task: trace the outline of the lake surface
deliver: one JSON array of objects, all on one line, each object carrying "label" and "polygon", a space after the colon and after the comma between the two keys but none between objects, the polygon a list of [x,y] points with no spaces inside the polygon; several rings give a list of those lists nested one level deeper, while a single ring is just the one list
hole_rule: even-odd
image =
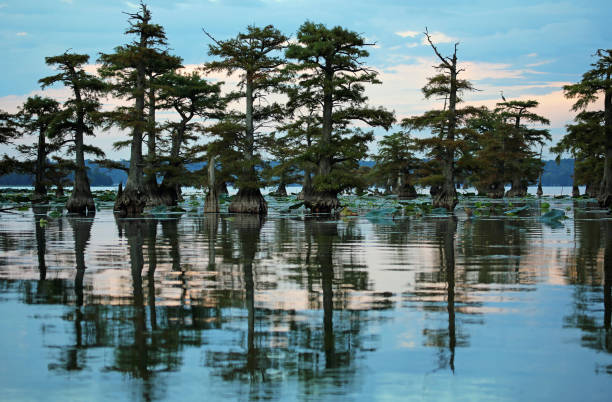
[{"label": "lake surface", "polygon": [[610,329],[612,270],[612,218],[599,210],[567,200],[549,200],[553,207],[565,210],[570,219],[552,224],[541,220],[537,209],[524,217],[493,216],[468,219],[460,207],[455,216],[430,216],[372,220],[363,216],[335,219],[272,212],[264,219],[232,215],[161,215],[144,219],[116,219],[110,210],[102,209],[93,219],[64,216],[39,223],[50,209],[0,215],[0,357],[1,400],[250,400],[500,400],[609,401],[612,394],[612,333]]}]

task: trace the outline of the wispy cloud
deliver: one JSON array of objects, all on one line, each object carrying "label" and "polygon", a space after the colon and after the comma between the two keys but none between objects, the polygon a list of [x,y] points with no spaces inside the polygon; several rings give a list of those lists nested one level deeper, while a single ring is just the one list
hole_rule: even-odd
[{"label": "wispy cloud", "polygon": [[538,54],[536,53],[530,53],[526,55],[526,57],[530,57],[533,58],[538,56]]},{"label": "wispy cloud", "polygon": [[555,61],[555,60],[550,59],[552,60],[544,60],[537,62],[532,63],[525,65],[528,67],[535,67],[543,65],[549,64]]},{"label": "wispy cloud", "polygon": [[18,32],[17,31],[16,36],[22,36],[20,37],[26,36],[29,34],[26,32]]},{"label": "wispy cloud", "polygon": [[127,1],[125,4],[131,8],[134,8],[135,9],[139,7],[137,4]]},{"label": "wispy cloud", "polygon": [[421,34],[421,33],[422,32],[406,30],[408,31],[403,31],[395,32],[395,34],[399,36],[404,38],[408,37],[413,38]]},{"label": "wispy cloud", "polygon": [[4,3],[0,3],[0,9],[8,7],[8,5]]},{"label": "wispy cloud", "polygon": [[[437,32],[431,32],[429,35],[431,39],[431,40],[434,44],[443,43],[457,42],[459,40],[455,38],[447,35],[441,32],[435,31]],[[425,36],[422,40],[422,44],[427,45],[429,44],[427,39]]]},{"label": "wispy cloud", "polygon": [[60,0],[60,2],[68,4],[73,4],[73,0]]}]

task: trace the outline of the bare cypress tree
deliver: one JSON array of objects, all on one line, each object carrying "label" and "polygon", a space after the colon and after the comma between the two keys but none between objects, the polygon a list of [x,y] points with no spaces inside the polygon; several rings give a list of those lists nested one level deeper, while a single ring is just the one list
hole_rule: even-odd
[{"label": "bare cypress tree", "polygon": [[598,199],[599,203],[602,207],[608,207],[612,206],[612,49],[598,49],[595,55],[599,58],[596,62],[592,64],[593,68],[583,74],[581,81],[576,84],[564,86],[564,90],[566,97],[577,100],[573,106],[573,110],[584,110],[588,105],[597,101],[599,93],[604,95],[604,120],[605,142],[605,158],[603,176],[601,183]]},{"label": "bare cypress tree", "polygon": [[407,128],[420,130],[428,128],[432,130],[433,137],[418,141],[424,148],[429,149],[431,157],[439,163],[441,176],[439,182],[431,186],[437,191],[432,191],[433,203],[434,207],[443,207],[452,212],[458,201],[455,181],[456,171],[455,160],[459,149],[462,143],[459,137],[463,130],[461,125],[473,111],[468,108],[460,110],[456,107],[461,100],[459,96],[462,92],[473,89],[472,84],[457,77],[464,70],[458,67],[457,48],[459,43],[455,44],[452,56],[448,57],[442,56],[427,30],[423,33],[440,62],[435,68],[441,73],[430,78],[422,91],[426,99],[434,97],[441,97],[446,102],[443,110],[428,111],[423,115],[402,120],[402,125]]},{"label": "bare cypress tree", "polygon": [[91,153],[97,156],[104,156],[103,152],[98,148],[84,144],[84,135],[94,135],[94,127],[99,124],[100,112],[99,96],[107,90],[104,82],[98,78],[85,72],[83,67],[89,60],[89,55],[65,52],[61,55],[44,58],[47,64],[55,67],[59,70],[58,74],[46,77],[39,80],[44,88],[59,82],[70,88],[73,96],[65,102],[60,123],[63,130],[72,133],[72,141],[73,145],[69,150],[74,153],[75,157],[74,183],[72,193],[66,204],[67,210],[72,213],[95,213],[95,205],[91,191],[85,163],[85,153]]}]

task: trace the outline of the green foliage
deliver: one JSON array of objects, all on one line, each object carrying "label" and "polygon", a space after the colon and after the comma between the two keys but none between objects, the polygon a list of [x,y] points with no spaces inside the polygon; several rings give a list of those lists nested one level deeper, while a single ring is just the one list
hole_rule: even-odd
[{"label": "green foliage", "polygon": [[300,156],[300,160],[316,167],[316,173],[313,183],[315,191],[336,194],[346,188],[364,185],[356,182],[354,172],[357,160],[365,155],[366,145],[373,138],[372,134],[348,127],[353,121],[360,121],[371,126],[380,126],[388,130],[395,120],[393,114],[383,109],[368,106],[365,91],[365,84],[380,84],[376,72],[365,65],[362,59],[368,56],[365,47],[371,45],[360,34],[345,29],[339,26],[328,28],[324,25],[306,21],[299,29],[297,35],[297,43],[290,44],[286,51],[286,57],[296,61],[286,69],[297,76],[297,84],[287,89],[289,100],[288,105],[293,115],[300,115],[299,124],[289,128],[288,135],[294,138],[305,137],[309,148]]},{"label": "green foliage", "polygon": [[[204,31],[215,42],[209,46],[209,55],[217,57],[221,59],[206,64],[207,71],[223,71],[229,75],[235,72],[240,72],[239,90],[229,95],[229,99],[234,100],[245,99],[246,106],[244,114],[238,113],[228,113],[225,121],[212,131],[220,138],[214,148],[223,162],[235,165],[238,176],[236,182],[239,188],[258,188],[260,178],[256,167],[262,165],[260,151],[265,146],[270,134],[262,128],[273,121],[283,120],[284,114],[280,104],[263,102],[264,98],[271,93],[280,92],[287,79],[286,72],[281,68],[285,63],[281,51],[289,39],[270,24],[263,28],[248,25],[246,33],[240,33],[234,38],[221,41]],[[242,163],[236,164],[237,158],[241,158]],[[255,104],[255,100],[262,101]]]}]

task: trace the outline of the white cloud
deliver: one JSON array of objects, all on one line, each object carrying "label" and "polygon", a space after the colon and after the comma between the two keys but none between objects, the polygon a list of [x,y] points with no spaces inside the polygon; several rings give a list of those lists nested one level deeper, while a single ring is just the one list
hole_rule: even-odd
[{"label": "white cloud", "polygon": [[419,46],[419,43],[409,43],[405,45],[407,46],[405,47],[410,48],[414,48]]},{"label": "white cloud", "polygon": [[532,57],[530,58],[536,57],[539,55],[536,53],[530,53],[525,56],[527,57]]},{"label": "white cloud", "polygon": [[528,67],[535,67],[543,65],[549,64],[555,61],[556,60],[543,60],[541,61],[532,63],[525,65]]},{"label": "white cloud", "polygon": [[397,35],[404,38],[408,37],[413,38],[420,34],[421,34],[421,32],[415,31],[411,31],[407,30],[409,31],[405,31],[395,32],[396,36]]},{"label": "white cloud", "polygon": [[68,4],[73,4],[73,0],[60,0],[60,2]]},{"label": "white cloud", "polygon": [[18,32],[17,31],[16,36],[22,36],[20,37],[26,36],[29,34],[26,32]]},{"label": "white cloud", "polygon": [[127,1],[125,4],[131,8],[134,8],[135,9],[139,7],[137,4]]},{"label": "white cloud", "polygon": [[[449,36],[441,32],[431,32],[429,35],[431,39],[434,44],[443,43],[457,42],[459,40],[457,39]],[[426,37],[424,37],[421,42],[421,43],[425,45],[429,45],[429,43]]]}]

